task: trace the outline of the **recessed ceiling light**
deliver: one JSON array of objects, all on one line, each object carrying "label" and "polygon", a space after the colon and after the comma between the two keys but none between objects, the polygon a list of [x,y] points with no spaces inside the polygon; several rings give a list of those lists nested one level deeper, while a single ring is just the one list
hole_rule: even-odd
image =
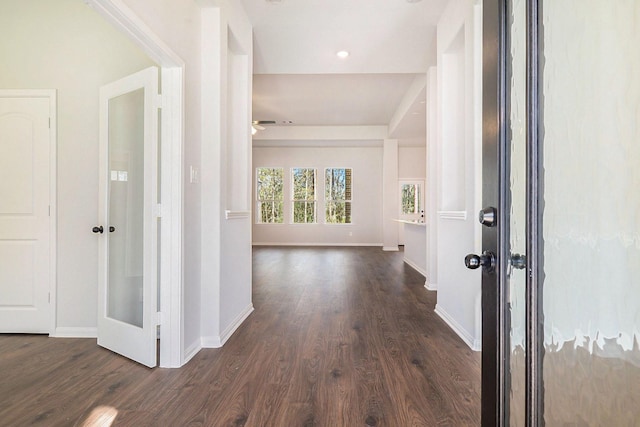
[{"label": "recessed ceiling light", "polygon": [[405,0],[409,3],[417,3],[423,0]]},{"label": "recessed ceiling light", "polygon": [[339,58],[343,59],[347,58],[350,54],[348,51],[343,50],[336,53],[336,54]]},{"label": "recessed ceiling light", "polygon": [[283,0],[265,0],[267,3],[272,4],[279,4],[283,2]]}]

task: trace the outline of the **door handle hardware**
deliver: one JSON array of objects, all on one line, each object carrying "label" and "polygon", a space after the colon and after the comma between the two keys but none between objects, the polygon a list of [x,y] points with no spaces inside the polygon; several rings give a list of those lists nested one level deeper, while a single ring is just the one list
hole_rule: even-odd
[{"label": "door handle hardware", "polygon": [[111,233],[115,231],[115,227],[113,226],[109,226],[109,232]]},{"label": "door handle hardware", "polygon": [[468,254],[465,258],[465,266],[470,269],[476,269],[482,267],[485,271],[490,272],[494,271],[496,264],[496,257],[494,253],[489,251],[485,251],[480,255],[472,254]]},{"label": "door handle hardware", "polygon": [[510,255],[510,264],[516,269],[525,269],[527,265],[526,256],[527,255],[519,254],[515,253]]},{"label": "door handle hardware", "polygon": [[479,211],[478,218],[479,222],[483,225],[489,227],[493,227],[497,225],[497,212],[496,208],[492,207],[488,207]]},{"label": "door handle hardware", "polygon": [[104,230],[103,226],[94,226],[92,229],[93,233],[99,233],[101,234],[105,231]]}]

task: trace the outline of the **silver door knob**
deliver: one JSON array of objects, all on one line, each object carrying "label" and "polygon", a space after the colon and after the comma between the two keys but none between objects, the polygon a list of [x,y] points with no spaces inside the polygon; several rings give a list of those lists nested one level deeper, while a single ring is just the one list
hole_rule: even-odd
[{"label": "silver door knob", "polygon": [[492,227],[496,226],[497,222],[497,210],[493,207],[488,207],[479,211],[478,218],[479,222],[483,225],[488,227]]},{"label": "silver door knob", "polygon": [[496,258],[494,253],[489,251],[484,251],[482,255],[470,254],[465,257],[465,266],[470,269],[476,269],[482,266],[484,270],[489,272],[494,270],[496,263]]},{"label": "silver door knob", "polygon": [[510,264],[516,269],[525,269],[526,267],[526,255],[514,253],[512,253],[510,257]]}]

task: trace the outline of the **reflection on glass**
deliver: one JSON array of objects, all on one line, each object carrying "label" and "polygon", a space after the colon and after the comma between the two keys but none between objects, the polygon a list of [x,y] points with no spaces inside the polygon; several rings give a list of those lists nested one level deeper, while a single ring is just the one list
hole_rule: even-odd
[{"label": "reflection on glass", "polygon": [[[510,254],[525,254],[526,250],[525,228],[526,196],[526,165],[525,161],[526,143],[526,71],[525,4],[525,0],[516,0],[512,2],[511,19],[511,42],[510,51],[512,64],[510,112],[511,140],[510,186],[511,190],[510,232]],[[514,426],[524,426],[525,406],[525,270],[519,270],[509,266],[508,280],[510,315],[510,346],[511,350],[510,363],[510,399],[509,404],[510,424]]]},{"label": "reflection on glass", "polygon": [[640,418],[640,351],[638,345],[640,322],[640,58],[640,8],[637,1],[577,0],[548,0],[543,2],[544,20],[544,152],[545,181],[544,242],[544,309],[545,335],[544,380],[546,425],[584,425],[625,426],[638,425]]},{"label": "reflection on glass", "polygon": [[107,313],[108,317],[139,327],[143,327],[143,236],[144,130],[144,90],[140,89],[114,98],[109,101],[109,195],[108,213],[109,225],[114,231],[104,230],[108,235],[108,258]]}]

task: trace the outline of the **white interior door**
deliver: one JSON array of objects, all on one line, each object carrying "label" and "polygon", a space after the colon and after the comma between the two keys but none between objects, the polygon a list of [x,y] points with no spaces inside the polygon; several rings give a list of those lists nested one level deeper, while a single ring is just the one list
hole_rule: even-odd
[{"label": "white interior door", "polygon": [[156,366],[157,326],[157,231],[158,139],[158,68],[151,67],[102,87],[100,91],[100,160],[99,223],[93,231],[100,236],[98,331],[98,344],[131,359],[150,367]]},{"label": "white interior door", "polygon": [[50,296],[51,223],[50,216],[50,162],[52,138],[50,124],[53,90],[45,96],[30,95],[28,91],[0,91],[0,332],[35,333],[50,333],[52,328]]}]

